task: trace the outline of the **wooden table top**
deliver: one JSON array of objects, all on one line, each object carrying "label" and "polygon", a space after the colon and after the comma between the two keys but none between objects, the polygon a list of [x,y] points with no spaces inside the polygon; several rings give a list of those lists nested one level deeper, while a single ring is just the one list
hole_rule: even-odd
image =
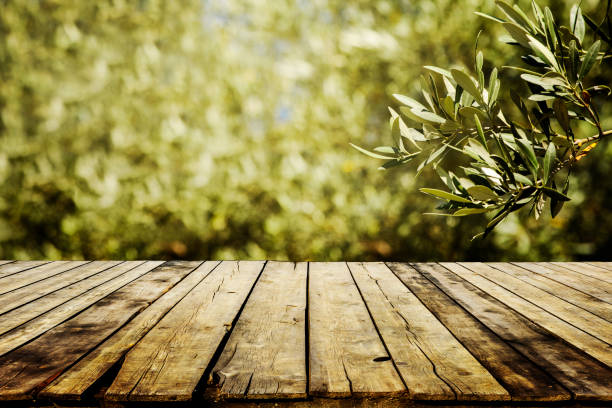
[{"label": "wooden table top", "polygon": [[364,406],[426,406],[484,404],[506,406],[531,404],[579,406],[583,404],[612,405],[612,262],[564,263],[399,263],[235,261],[0,261],[0,405],[99,406],[171,406]]}]

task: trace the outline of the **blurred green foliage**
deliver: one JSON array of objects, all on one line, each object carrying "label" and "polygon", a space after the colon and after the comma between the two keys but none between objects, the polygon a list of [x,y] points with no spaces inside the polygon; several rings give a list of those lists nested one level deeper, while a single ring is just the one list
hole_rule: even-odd
[{"label": "blurred green foliage", "polygon": [[[509,52],[497,39],[501,28],[473,14],[474,10],[493,13],[493,0],[343,1],[186,0],[182,1],[136,0],[1,0],[0,21],[0,258],[164,258],[334,260],[396,260],[609,259],[612,246],[612,177],[612,144],[600,145],[574,175],[572,199],[549,225],[536,223],[523,214],[503,222],[487,241],[469,242],[485,221],[478,218],[452,219],[422,216],[430,207],[430,199],[419,193],[413,171],[404,168],[382,174],[371,160],[350,148],[348,142],[371,146],[389,137],[387,108],[392,93],[419,94],[415,83],[423,65],[471,65],[476,32],[484,28],[479,45],[485,52],[485,68],[507,63]],[[553,1],[549,4],[556,16],[567,16],[571,2]],[[599,1],[584,0],[581,7],[589,15]],[[603,124],[610,129],[612,112],[607,108]],[[502,72],[502,78],[511,82],[515,73]],[[438,176],[426,173],[422,177],[432,182]]]}]

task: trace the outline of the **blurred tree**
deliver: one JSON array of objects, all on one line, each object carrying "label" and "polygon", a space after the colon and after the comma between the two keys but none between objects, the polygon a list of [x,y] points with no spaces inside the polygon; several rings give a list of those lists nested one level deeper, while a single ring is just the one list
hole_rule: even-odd
[{"label": "blurred tree", "polygon": [[[611,147],[594,152],[594,158],[576,175],[575,202],[565,208],[549,231],[535,228],[530,221],[511,219],[484,244],[463,239],[483,227],[475,220],[449,220],[421,217],[431,203],[415,190],[414,172],[379,173],[367,158],[347,150],[348,143],[371,144],[386,137],[387,110],[391,93],[417,94],[419,90],[411,86],[424,65],[470,64],[474,36],[483,27],[494,34],[480,40],[490,63],[499,64],[506,51],[494,40],[500,29],[471,13],[475,9],[491,14],[495,4],[488,0],[380,1],[281,1],[245,0],[215,1],[110,0],[87,2],[72,0],[3,0],[0,23],[0,258],[254,258],[339,260],[344,259],[567,259],[579,257],[608,257],[612,224],[599,222],[610,216],[607,203],[612,194],[612,181],[606,178],[595,183],[593,177],[606,171]],[[564,0],[550,3],[555,15],[568,15]],[[596,6],[597,0],[582,1],[587,13]],[[501,73],[511,81],[513,73]]]}]

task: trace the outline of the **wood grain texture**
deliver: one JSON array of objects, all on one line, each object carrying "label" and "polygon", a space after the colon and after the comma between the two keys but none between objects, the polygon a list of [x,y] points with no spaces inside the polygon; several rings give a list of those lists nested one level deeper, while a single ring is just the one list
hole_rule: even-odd
[{"label": "wood grain texture", "polygon": [[117,376],[105,395],[105,400],[118,401],[140,400],[145,401],[191,400],[193,392],[221,342],[230,328],[234,319],[261,271],[264,263],[257,261],[234,262],[226,261],[216,268],[172,309],[127,355]]},{"label": "wood grain texture", "polygon": [[80,400],[90,387],[112,368],[125,354],[135,344],[153,327],[159,322],[174,305],[182,299],[212,271],[220,262],[215,261],[211,262],[205,262],[201,265],[122,328],[115,334],[95,349],[39,393],[39,397],[48,399],[67,400]]},{"label": "wood grain texture", "polygon": [[48,261],[9,261],[4,264],[0,265],[0,285],[2,285],[2,278],[6,277],[25,270],[39,266],[50,262]]},{"label": "wood grain texture", "polygon": [[1,280],[0,291],[0,295],[45,279],[47,279],[55,275],[88,263],[88,261],[57,261],[48,263],[29,269],[18,274],[14,274],[5,277]]},{"label": "wood grain texture", "polygon": [[213,371],[213,377],[220,388],[221,394],[228,398],[266,399],[273,398],[287,399],[307,397],[307,389],[305,325],[306,311],[307,263],[268,262],[233,330],[227,343]]},{"label": "wood grain texture", "polygon": [[518,352],[463,308],[410,265],[390,262],[389,267],[398,277],[446,327],[480,362],[509,391],[513,401],[558,401],[571,399],[571,394],[562,387],[549,375]]},{"label": "wood grain texture", "polygon": [[514,263],[514,264],[561,283],[604,301],[608,303],[612,303],[612,285],[606,283],[598,279],[587,276],[556,265],[543,263],[526,262]]},{"label": "wood grain texture", "polygon": [[118,265],[120,261],[94,261],[66,271],[45,279],[0,295],[0,315],[10,310],[18,307],[69,285],[87,278],[113,266]]},{"label": "wood grain texture", "polygon": [[[150,261],[143,263],[139,261],[128,261],[114,267],[125,273],[90,290],[44,313],[22,325],[14,326],[19,323],[20,315],[17,308],[15,313],[7,314],[7,319],[2,321],[7,331],[0,335],[0,355],[5,354],[44,333],[95,303],[116,290],[145,274],[162,263],[158,261]],[[42,309],[46,308],[44,299],[42,306],[38,304]],[[25,310],[24,317],[29,312]]]},{"label": "wood grain texture", "polygon": [[103,271],[92,276],[87,279],[79,281],[10,311],[0,315],[0,335],[5,333],[51,310],[99,285],[108,281],[124,273],[130,269],[143,263],[143,261],[128,262]]},{"label": "wood grain texture", "polygon": [[384,263],[356,263],[350,262],[348,266],[387,348],[412,398],[422,400],[510,400],[510,395],[495,379],[457,340],[401,281],[394,275]]},{"label": "wood grain texture", "polygon": [[612,376],[612,370],[589,356],[570,346],[554,334],[544,329],[497,299],[451,271],[463,270],[463,275],[474,273],[457,264],[443,263],[444,267],[437,264],[418,264],[412,265],[437,286],[450,296],[471,314],[513,347],[547,372],[573,394],[576,399],[607,401],[612,400],[612,387],[609,380]]},{"label": "wood grain texture", "polygon": [[530,271],[519,266],[508,263],[489,263],[489,265],[509,275],[559,298],[574,305],[607,321],[612,323],[612,307],[608,304],[597,298],[546,277]]},{"label": "wood grain texture", "polygon": [[310,395],[333,397],[390,395],[407,392],[379,336],[345,263],[323,263],[315,262],[309,264],[309,370],[310,374],[309,391]]},{"label": "wood grain texture", "polygon": [[589,261],[591,262],[586,262],[589,264],[612,271],[612,262],[603,262]]},{"label": "wood grain texture", "polygon": [[[612,323],[601,318],[560,298],[486,264],[470,262],[460,264],[483,277],[506,289],[509,292],[497,291],[498,295],[503,293],[501,300],[509,299],[512,304],[519,307],[522,313],[529,313],[534,319],[547,320],[548,316],[541,313],[537,313],[535,308],[526,306],[524,302],[517,302],[516,298],[522,298],[552,315],[587,333],[603,342],[607,343],[606,352],[609,358],[605,362],[612,366],[612,354],[609,346],[612,341]],[[487,291],[481,282],[479,287]],[[577,337],[573,332],[567,336]],[[487,285],[487,287],[493,290],[493,286]],[[563,328],[569,332],[568,327]]]},{"label": "wood grain texture", "polygon": [[588,276],[601,280],[608,283],[608,284],[612,283],[612,271],[605,268],[601,268],[597,266],[590,265],[586,263],[574,262],[551,262],[550,264],[562,267],[582,274]]},{"label": "wood grain texture", "polygon": [[612,366],[612,355],[608,344],[584,331],[579,329],[572,325],[510,291],[487,279],[473,271],[459,264],[447,263],[439,263],[443,266],[480,289],[521,314],[535,323],[583,351],[609,366]]},{"label": "wood grain texture", "polygon": [[192,270],[201,262],[167,262],[98,302],[77,316],[65,322],[24,346],[0,358],[0,400],[10,399],[15,400],[32,399],[37,392],[85,354],[94,348],[173,286]]}]

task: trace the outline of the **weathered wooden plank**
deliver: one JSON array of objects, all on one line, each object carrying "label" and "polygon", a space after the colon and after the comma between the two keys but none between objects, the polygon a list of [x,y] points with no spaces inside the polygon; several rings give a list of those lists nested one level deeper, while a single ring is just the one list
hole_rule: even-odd
[{"label": "weathered wooden plank", "polygon": [[585,293],[533,272],[519,266],[508,263],[489,263],[489,265],[511,276],[536,287],[550,294],[558,297],[606,320],[612,323],[612,307],[599,299]]},{"label": "weathered wooden plank", "polygon": [[105,297],[116,290],[145,274],[162,263],[158,261],[150,261],[139,265],[140,261],[126,262],[116,267],[128,272],[117,277],[77,297],[70,300],[30,321],[26,324],[18,327],[5,333],[0,336],[0,355],[5,354],[44,333]]},{"label": "weathered wooden plank", "polygon": [[0,285],[2,285],[2,278],[12,275],[16,273],[48,263],[50,261],[12,261],[14,262],[7,263],[0,266]]},{"label": "weathered wooden plank", "polygon": [[565,268],[582,274],[588,276],[601,280],[608,283],[608,284],[612,283],[612,272],[606,269],[584,263],[578,262],[551,262],[551,264]]},{"label": "weathered wooden plank", "polygon": [[558,337],[537,325],[524,316],[458,275],[450,272],[449,268],[455,270],[464,269],[464,275],[471,274],[477,275],[457,264],[445,263],[446,268],[436,264],[413,264],[413,266],[475,317],[513,347],[547,372],[580,400],[591,400],[608,401],[612,400],[612,387],[609,380],[612,376],[612,370],[594,359],[570,346]]},{"label": "weathered wooden plank", "polygon": [[186,275],[201,263],[199,262],[168,262],[99,301],[72,319],[67,321],[44,334],[44,335],[0,358],[0,400],[21,400],[33,398],[37,391],[46,385],[82,356],[106,339],[138,313],[166,292]]},{"label": "weathered wooden plank", "polygon": [[87,278],[120,263],[119,261],[93,261],[93,262],[74,268],[45,279],[0,295],[0,315],[10,310],[25,304],[33,300],[44,296],[64,287]]},{"label": "weathered wooden plank", "polygon": [[539,274],[583,292],[609,303],[612,303],[612,286],[600,280],[551,264],[526,262],[513,263],[517,265]]},{"label": "weathered wooden plank", "polygon": [[[542,290],[485,263],[468,262],[459,264],[485,278],[506,289],[508,292],[498,291],[497,293],[503,294],[502,302],[507,298],[513,298],[520,297],[539,307],[543,310],[608,344],[605,348],[609,358],[607,363],[612,363],[612,350],[608,347],[612,342],[612,323],[605,320],[552,294]],[[524,309],[525,303],[520,303],[521,307],[520,312],[524,310],[537,311],[532,308]],[[533,315],[545,319],[548,317],[540,312]],[[479,286],[486,291],[485,287]],[[568,327],[564,327],[566,332]]]},{"label": "weathered wooden plank", "polygon": [[309,263],[309,290],[308,294],[309,336],[309,370],[310,374],[309,391],[311,395],[334,397],[363,396],[378,396],[407,392],[378,334],[345,263],[317,263]]},{"label": "weathered wooden plank", "polygon": [[14,262],[14,260],[0,260],[0,266],[8,263]]},{"label": "weathered wooden plank", "polygon": [[348,266],[382,338],[412,398],[420,400],[510,400],[510,395],[496,380],[457,340],[420,301],[389,269],[384,263],[358,263],[350,262]]},{"label": "weathered wooden plank", "polygon": [[47,279],[55,275],[88,263],[88,261],[55,261],[29,269],[18,274],[13,274],[2,279],[0,289],[0,295],[44,279]]},{"label": "weathered wooden plank", "polygon": [[611,367],[612,365],[612,353],[610,353],[610,346],[603,341],[575,327],[554,315],[495,283],[487,279],[473,271],[461,265],[452,263],[440,263],[440,264],[459,276],[495,298],[509,307],[515,310],[535,323],[558,336],[588,354]]},{"label": "weathered wooden plank", "polygon": [[306,348],[306,328],[305,324],[307,295],[307,263],[269,262],[266,266],[234,328],[213,371],[213,377],[220,387],[221,394],[229,398],[265,399],[271,398],[294,399],[307,397]]},{"label": "weathered wooden plank", "polygon": [[115,364],[152,328],[160,321],[173,306],[187,295],[192,289],[206,278],[211,271],[219,265],[219,261],[204,263],[186,277],[127,324],[111,337],[95,349],[39,393],[39,398],[58,400],[78,400],[82,398],[83,394]]},{"label": "weathered wooden plank", "polygon": [[[264,262],[253,261],[249,262],[224,262],[216,268],[172,309],[127,355],[119,373],[105,395],[106,400],[120,401],[133,400],[148,401],[191,400],[193,392],[222,340],[226,335],[252,287],[263,267]],[[274,296],[274,292],[267,295]]]},{"label": "weathered wooden plank", "polygon": [[398,277],[419,299],[450,331],[500,382],[510,393],[513,401],[550,401],[569,400],[572,395],[544,371],[515,350],[502,340],[496,334],[467,312],[452,299],[412,267],[406,264],[390,263],[389,267]]},{"label": "weathered wooden plank", "polygon": [[8,276],[42,265],[50,262],[48,261],[15,261],[1,265],[0,266],[0,286],[4,281],[2,279]]},{"label": "weathered wooden plank", "polygon": [[[10,311],[4,314],[0,315],[0,335],[4,334],[33,319],[44,314],[57,307],[73,299],[75,300],[57,311],[55,321],[60,322],[66,319],[68,315],[63,314],[61,310],[70,310],[73,314],[75,309],[70,306],[75,304],[88,305],[96,301],[90,298],[89,302],[84,302],[87,297],[77,300],[75,299],[82,294],[123,274],[141,264],[145,261],[128,261],[111,268],[105,270],[92,276],[87,279],[79,281],[31,302]],[[107,286],[106,292],[103,287],[98,290],[98,297],[101,294],[110,293],[119,281]],[[136,271],[131,274],[133,280],[148,270],[144,268],[139,271]],[[40,321],[32,322],[32,328],[40,324]],[[148,269],[152,269],[155,265],[151,264]]]},{"label": "weathered wooden plank", "polygon": [[605,262],[591,261],[587,263],[601,268],[603,268],[612,271],[612,262]]}]

